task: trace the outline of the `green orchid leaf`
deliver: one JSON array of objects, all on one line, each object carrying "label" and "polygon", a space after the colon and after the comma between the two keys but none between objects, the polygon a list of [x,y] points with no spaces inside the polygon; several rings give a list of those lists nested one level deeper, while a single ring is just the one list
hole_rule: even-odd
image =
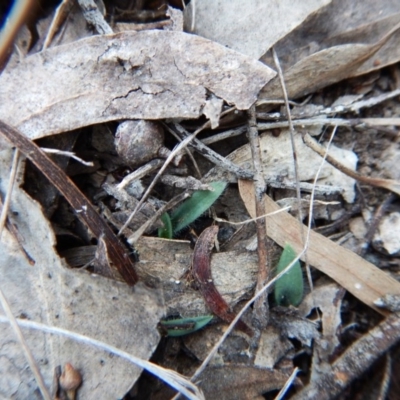
[{"label": "green orchid leaf", "polygon": [[172,225],[170,217],[168,213],[164,213],[161,217],[161,220],[164,225],[164,227],[158,229],[158,237],[162,238],[171,239],[172,239],[173,235],[172,229]]},{"label": "green orchid leaf", "polygon": [[[303,296],[304,288],[303,277],[300,263],[298,260],[294,266],[275,283],[274,295],[276,303],[281,306],[287,306],[291,305],[296,306],[301,303]],[[281,256],[276,271],[276,275],[281,272],[296,258],[296,254],[293,248],[288,244],[286,244]]]},{"label": "green orchid leaf", "polygon": [[203,190],[194,192],[192,196],[180,205],[171,215],[171,221],[173,229],[173,233],[175,234],[187,226],[194,221],[210,208],[215,201],[220,197],[227,185],[226,182],[219,181],[210,183],[208,184],[214,189],[213,191]]},{"label": "green orchid leaf", "polygon": [[207,316],[202,316],[190,318],[184,318],[168,320],[164,320],[160,321],[161,327],[167,332],[167,336],[172,337],[177,337],[189,334],[194,332],[202,328],[206,325],[213,319],[213,315],[205,315]]}]

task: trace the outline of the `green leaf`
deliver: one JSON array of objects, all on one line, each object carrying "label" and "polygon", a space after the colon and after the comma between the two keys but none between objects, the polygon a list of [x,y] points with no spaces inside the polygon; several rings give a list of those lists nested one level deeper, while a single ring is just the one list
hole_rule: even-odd
[{"label": "green leaf", "polygon": [[194,221],[210,208],[214,202],[218,199],[226,187],[228,183],[220,181],[218,182],[213,182],[209,184],[214,190],[212,191],[206,191],[208,190],[194,192],[192,196],[178,207],[171,215],[171,221],[174,233],[178,232]]},{"label": "green leaf", "polygon": [[160,325],[167,331],[167,335],[171,337],[177,337],[192,333],[200,329],[209,323],[213,319],[213,315],[205,315],[207,316],[202,316],[190,318],[185,318],[169,320],[164,320],[160,321]]},{"label": "green leaf", "polygon": [[[303,278],[300,262],[298,260],[293,267],[276,282],[274,291],[274,295],[276,303],[281,306],[287,306],[291,305],[296,306],[302,301],[304,289]],[[286,244],[279,261],[276,271],[276,275],[283,271],[296,257],[296,254],[293,248],[288,244]]]},{"label": "green leaf", "polygon": [[162,238],[171,239],[172,239],[173,234],[172,230],[172,226],[170,217],[168,213],[164,213],[161,217],[161,220],[164,225],[164,227],[158,229],[158,237]]}]

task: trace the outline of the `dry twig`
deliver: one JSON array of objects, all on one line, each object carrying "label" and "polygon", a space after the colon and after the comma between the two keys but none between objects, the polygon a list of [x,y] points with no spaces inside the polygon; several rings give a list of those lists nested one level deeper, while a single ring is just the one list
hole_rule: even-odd
[{"label": "dry twig", "polygon": [[[374,178],[363,176],[352,170],[346,167],[342,164],[329,155],[325,156],[327,161],[336,168],[345,174],[360,182],[364,183],[378,187],[384,188],[393,192],[400,195],[400,182],[395,180],[378,178]],[[325,149],[320,145],[313,140],[309,134],[306,134],[303,139],[306,145],[323,157],[325,153]]]},{"label": "dry twig", "polygon": [[[256,212],[256,218],[265,214],[264,198],[266,190],[262,164],[260,143],[256,126],[255,106],[252,106],[248,113],[248,132],[247,134],[251,150],[254,169],[254,185]],[[268,281],[270,273],[270,269],[267,245],[267,238],[266,219],[256,219],[257,242],[258,260],[258,274],[256,288],[256,292],[260,291]],[[267,293],[258,299],[254,307],[254,314],[256,326],[259,334],[262,329],[265,328],[268,322],[268,302]]]}]

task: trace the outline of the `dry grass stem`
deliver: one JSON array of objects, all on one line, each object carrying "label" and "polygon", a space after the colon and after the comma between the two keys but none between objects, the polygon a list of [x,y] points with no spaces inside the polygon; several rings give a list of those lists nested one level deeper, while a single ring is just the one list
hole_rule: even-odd
[{"label": "dry grass stem", "polygon": [[221,218],[215,217],[213,219],[218,222],[222,222],[228,224],[236,226],[239,226],[254,222],[255,222],[260,219],[264,219],[269,216],[273,215],[286,211],[290,210],[291,206],[288,206],[274,212],[265,214],[239,222],[234,222],[226,220]]},{"label": "dry grass stem", "polygon": [[54,154],[67,157],[71,157],[73,159],[86,166],[91,167],[94,165],[92,161],[88,162],[84,160],[77,156],[76,155],[75,153],[68,151],[64,151],[57,149],[53,149],[40,147],[46,153],[50,154]]},{"label": "dry grass stem", "polygon": [[26,359],[30,367],[35,378],[37,384],[42,395],[45,400],[52,400],[50,394],[45,385],[44,380],[29,348],[27,344],[20,328],[17,321],[12,312],[8,302],[2,290],[0,288],[0,301],[3,309],[7,317],[0,316],[1,322],[9,322],[9,323],[13,329],[22,349]]},{"label": "dry grass stem", "polygon": [[11,200],[12,193],[16,177],[17,169],[18,171],[19,154],[20,154],[18,149],[15,149],[13,157],[8,185],[0,217],[0,240],[2,235],[2,234],[7,218],[9,208]]},{"label": "dry grass stem", "polygon": [[277,395],[274,400],[282,400],[286,393],[293,383],[293,382],[295,379],[300,370],[297,366],[293,371],[285,384],[282,388]]}]

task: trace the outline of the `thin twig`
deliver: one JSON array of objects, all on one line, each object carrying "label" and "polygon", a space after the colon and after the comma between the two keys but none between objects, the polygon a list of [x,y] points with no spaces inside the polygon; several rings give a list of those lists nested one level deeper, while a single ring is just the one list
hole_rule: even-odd
[{"label": "thin twig", "polygon": [[[285,104],[285,100],[279,99],[260,99],[262,100],[257,100],[256,105],[255,103],[256,107],[258,107],[264,105],[283,105]],[[292,105],[297,106],[301,106],[308,103],[312,96],[313,95],[309,95],[304,101],[300,103],[295,101],[289,101],[289,104]]]},{"label": "thin twig", "polygon": [[[361,108],[370,107],[374,106],[383,102],[387,100],[400,95],[400,88],[399,88],[392,91],[378,96],[372,97],[366,100],[362,100],[354,103],[348,106],[349,107],[343,106],[339,106],[337,107],[348,108],[348,111],[358,112]],[[333,114],[334,113],[339,111],[336,111],[332,110]]]},{"label": "thin twig", "polygon": [[255,222],[260,219],[264,218],[265,219],[266,217],[278,214],[282,212],[290,210],[290,206],[279,209],[279,210],[270,213],[264,214],[255,218],[251,218],[240,222],[234,222],[230,221],[220,218],[215,217],[213,221],[221,222],[232,225],[237,226],[239,226],[254,222]]},{"label": "thin twig", "polygon": [[[376,178],[369,177],[363,176],[352,170],[346,167],[331,156],[327,155],[326,157],[326,161],[345,174],[360,182],[368,184],[374,186],[384,188],[393,192],[400,195],[400,182],[396,180]],[[325,149],[314,140],[313,140],[309,134],[306,134],[303,138],[305,144],[321,156],[325,153]]]},{"label": "thin twig", "polygon": [[[247,135],[251,151],[254,169],[254,183],[256,214],[256,218],[266,213],[265,212],[264,196],[266,191],[266,186],[264,178],[260,144],[258,133],[256,126],[256,119],[255,106],[252,106],[248,112],[248,131]],[[262,289],[268,281],[270,273],[270,268],[267,245],[267,231],[265,218],[256,220],[257,243],[258,259],[258,272],[256,288],[256,292]],[[255,324],[258,332],[255,336],[255,340],[260,339],[256,337],[264,327],[265,328],[268,322],[268,305],[267,292],[264,296],[260,297],[254,305],[254,312]]]},{"label": "thin twig", "polygon": [[78,3],[82,10],[84,17],[89,24],[94,26],[96,30],[100,35],[113,33],[113,31],[109,24],[105,20],[97,5],[94,0],[78,0]]},{"label": "thin twig", "polygon": [[[363,127],[388,126],[400,126],[400,118],[365,118],[347,119],[337,118],[315,117],[316,118],[300,119],[292,120],[293,126],[298,126],[302,127],[322,125],[335,126],[346,126]],[[289,127],[289,121],[277,121],[279,122],[263,123],[257,123],[257,130],[267,130],[279,128],[285,128]]]},{"label": "thin twig", "polygon": [[75,160],[86,166],[91,167],[94,165],[92,161],[86,161],[77,156],[74,152],[60,150],[58,149],[45,148],[41,147],[41,148],[45,153],[58,155],[68,157],[70,157]]},{"label": "thin twig", "polygon": [[[211,149],[195,137],[191,145],[200,154],[219,167],[224,169],[234,174],[239,178],[246,179],[253,179],[253,173],[247,170],[237,166],[228,159],[222,156]],[[174,122],[173,126],[178,132],[182,138],[187,138],[191,135],[180,125]]]},{"label": "thin twig", "polygon": [[[200,179],[202,178],[202,174],[194,157],[192,153],[189,148],[186,147],[185,150],[187,154],[191,160],[197,174],[198,179]],[[167,124],[163,123],[163,125],[179,142],[183,141],[182,140]]]},{"label": "thin twig", "polygon": [[[146,370],[156,376],[181,393],[191,399],[195,400],[204,399],[204,396],[198,388],[184,377],[176,372],[159,366],[148,361],[143,360],[137,357],[104,342],[61,328],[50,326],[40,323],[28,320],[16,319],[17,324],[21,327],[29,329],[38,330],[43,332],[67,337],[75,341],[89,345],[103,350],[126,360]],[[6,317],[0,315],[0,323],[7,323],[8,321]]]},{"label": "thin twig", "polygon": [[1,322],[9,322],[14,331],[14,332],[18,339],[26,359],[35,378],[37,384],[44,399],[46,400],[50,400],[52,399],[48,390],[47,389],[42,376],[30,350],[27,344],[20,328],[17,321],[12,312],[8,302],[2,290],[0,288],[0,301],[3,309],[6,314],[6,317],[1,316],[1,318],[5,320]]},{"label": "thin twig", "polygon": [[283,387],[279,392],[277,396],[276,396],[274,400],[282,400],[288,390],[292,384],[300,370],[297,366],[293,371],[292,373]]},{"label": "thin twig", "polygon": [[176,196],[172,199],[166,204],[162,207],[150,218],[140,227],[136,230],[134,234],[127,238],[128,243],[132,245],[136,243],[146,230],[149,227],[157,220],[167,211],[175,206],[190,196],[189,192],[186,191]]},{"label": "thin twig", "polygon": [[19,150],[16,148],[14,152],[11,168],[8,184],[7,191],[5,197],[3,206],[1,211],[0,220],[0,240],[1,238],[2,234],[6,221],[11,200],[11,198],[15,181],[18,168],[19,156]]},{"label": "thin twig", "polygon": [[353,103],[349,104],[338,105],[321,109],[316,111],[310,115],[304,115],[304,118],[311,118],[319,116],[336,115],[336,114],[352,112],[359,112],[360,109],[374,106],[382,102],[400,95],[400,88],[387,93],[386,93],[364,100],[357,101]]},{"label": "thin twig", "polygon": [[[5,226],[9,232],[13,237],[15,239],[16,243],[18,243],[20,250],[26,259],[27,262],[31,265],[35,265],[35,261],[29,254],[25,249],[23,246],[23,241],[19,232],[18,231],[17,227],[8,219],[6,219]],[[0,215],[2,212],[3,208],[3,204],[0,197]],[[0,237],[1,239],[1,234],[2,230],[0,233]]]},{"label": "thin twig", "polygon": [[209,145],[225,139],[234,137],[243,134],[247,132],[247,126],[243,126],[241,127],[229,130],[223,132],[201,140],[201,142],[205,144],[205,145]]},{"label": "thin twig", "polygon": [[392,357],[390,351],[388,351],[385,356],[385,363],[382,380],[379,392],[379,397],[378,395],[377,400],[383,400],[387,399],[388,391],[389,391],[390,383],[392,376]]},{"label": "thin twig", "polygon": [[125,176],[123,179],[116,187],[118,190],[122,190],[132,182],[136,180],[138,180],[142,178],[148,174],[154,171],[164,163],[161,159],[154,159],[147,163],[143,166],[137,169],[131,173]]},{"label": "thin twig", "polygon": [[[285,84],[283,75],[278,56],[276,52],[274,46],[272,49],[272,53],[275,65],[277,69],[278,74],[284,98],[287,117],[289,125],[290,136],[293,155],[294,171],[295,178],[296,184],[296,194],[298,201],[298,219],[302,228],[303,226],[302,222],[301,199],[301,194],[299,184],[300,181],[299,176],[299,167],[298,165],[296,148],[294,138],[295,130],[292,121],[290,109],[288,101],[288,97]],[[304,242],[304,231],[301,227],[302,231],[301,234]]]},{"label": "thin twig", "polygon": [[[294,172],[296,185],[296,195],[298,204],[297,217],[299,222],[300,228],[301,237],[303,242],[305,241],[304,236],[303,213],[302,214],[301,199],[300,185],[299,172],[299,168],[297,159],[297,155],[294,138],[295,130],[292,121],[290,109],[288,101],[288,97],[283,74],[280,64],[279,59],[274,47],[272,49],[272,53],[275,65],[277,69],[284,98],[287,117],[289,124],[289,128],[292,148],[294,168]],[[313,284],[310,267],[307,261],[307,254],[305,254],[305,266],[307,277],[311,292],[313,291]],[[312,207],[312,204],[309,206]]]}]

